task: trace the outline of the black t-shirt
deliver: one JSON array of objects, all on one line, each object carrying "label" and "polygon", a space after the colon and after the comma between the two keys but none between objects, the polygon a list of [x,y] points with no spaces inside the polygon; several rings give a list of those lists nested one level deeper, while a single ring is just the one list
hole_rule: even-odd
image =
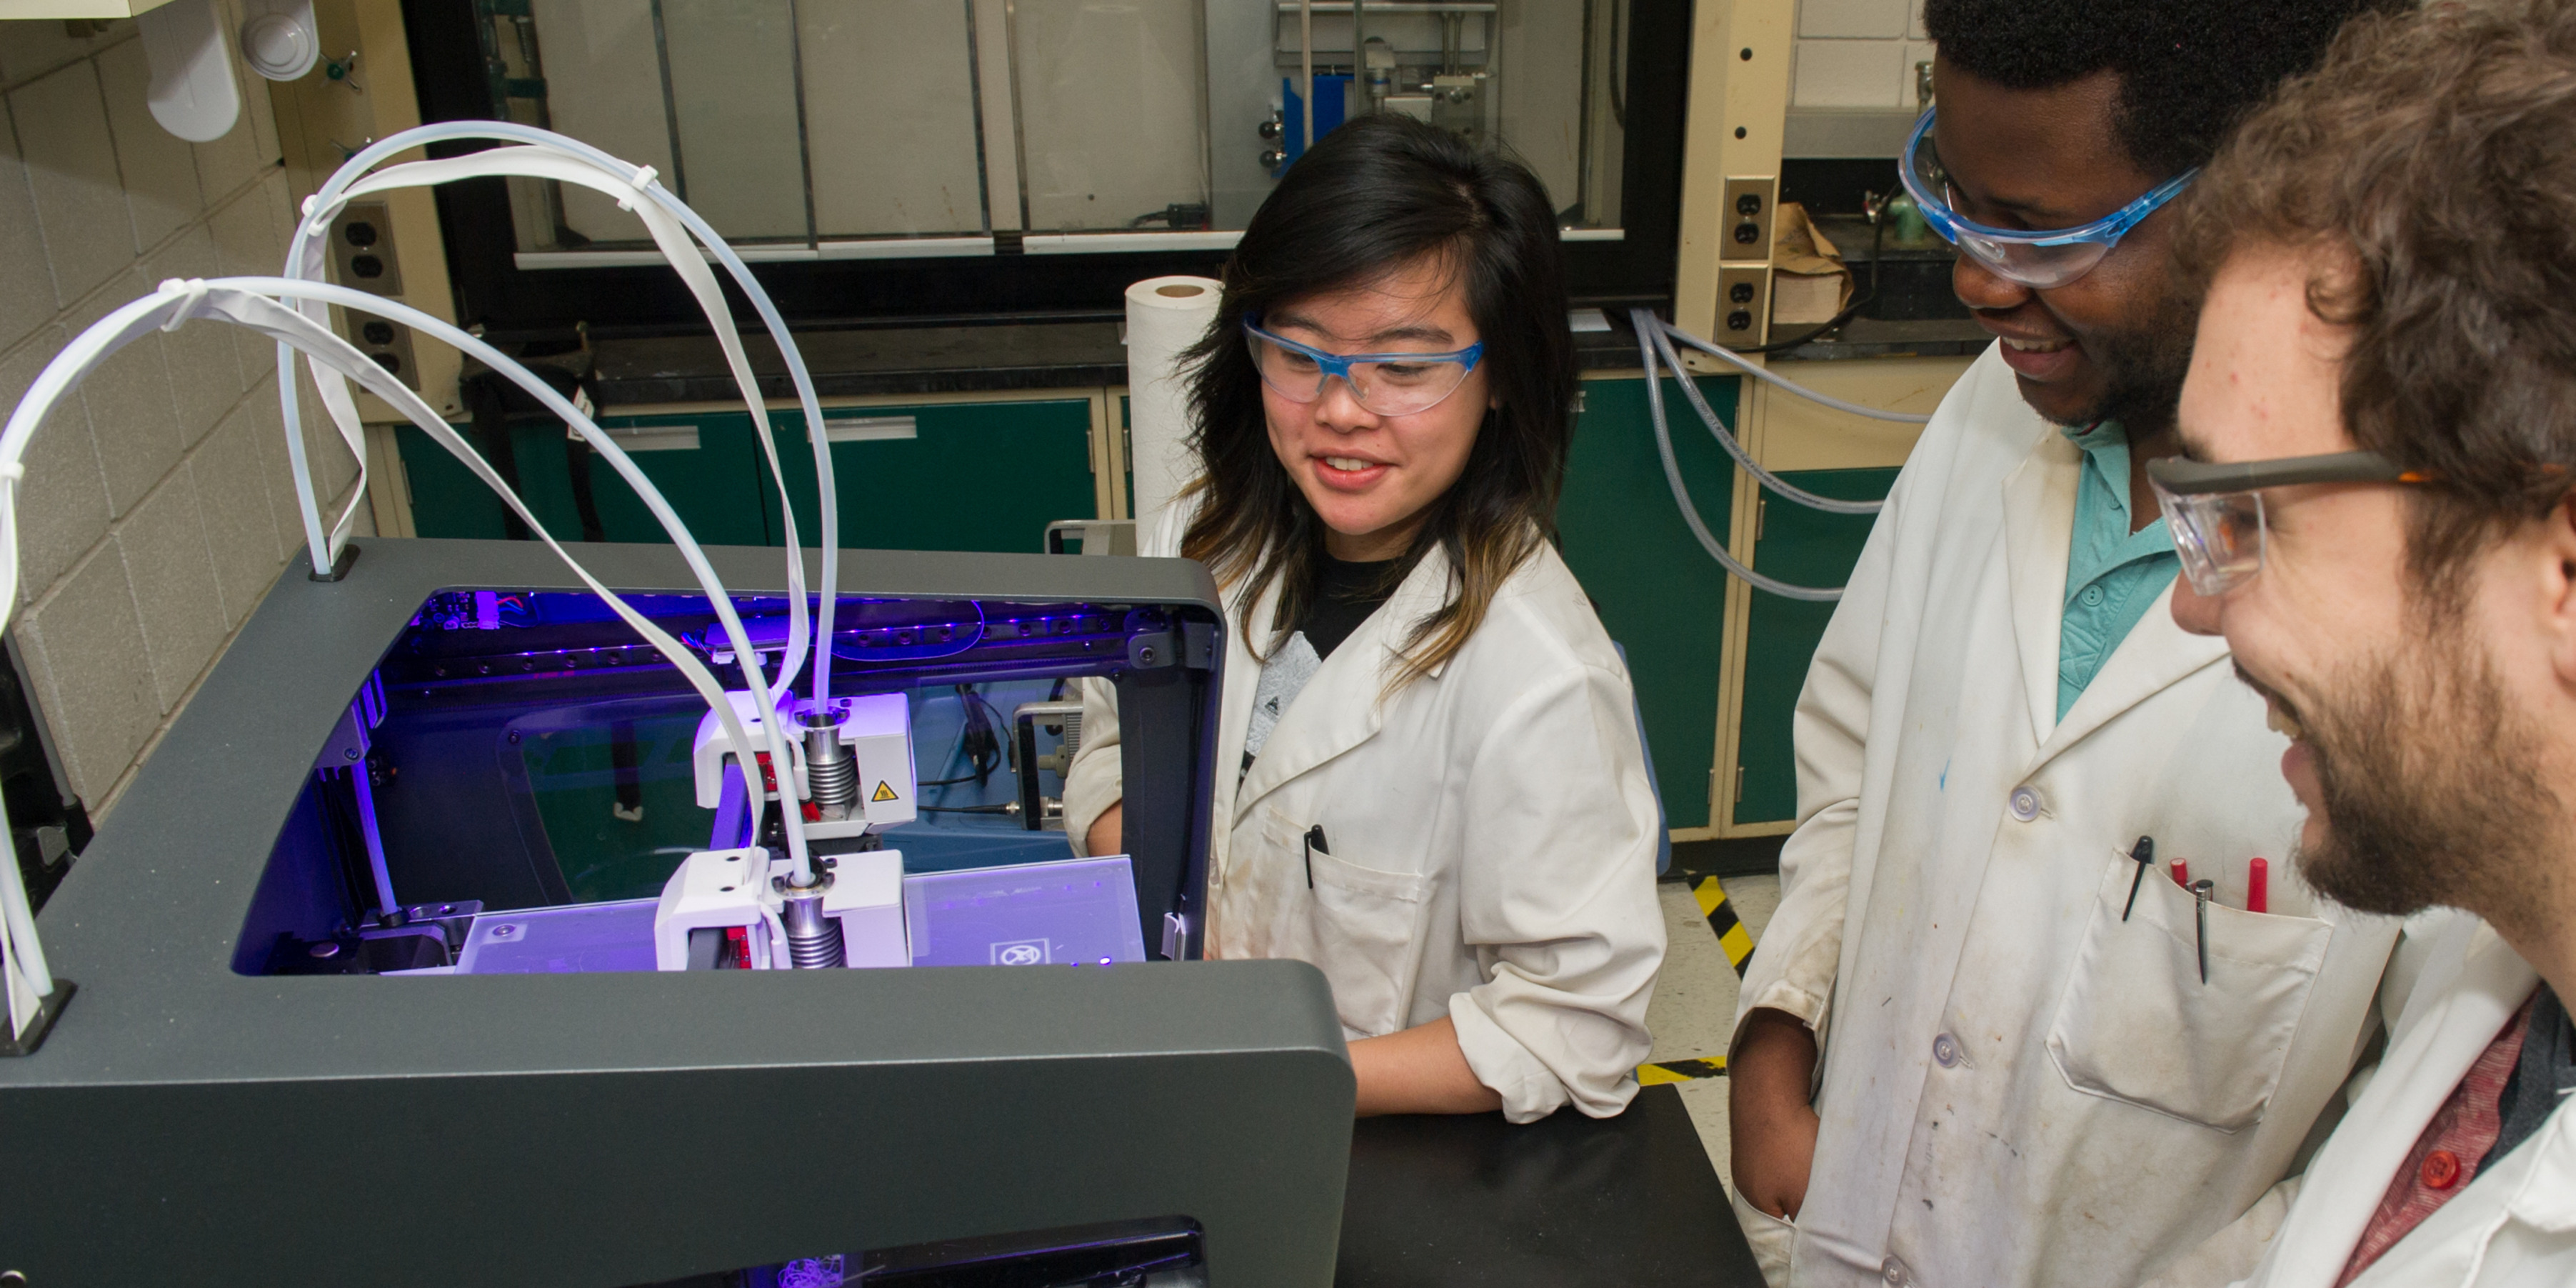
[{"label": "black t-shirt", "polygon": [[1323,556],[1319,564],[1317,593],[1295,629],[1303,634],[1319,658],[1327,657],[1390,598],[1401,578],[1394,575],[1397,561],[1347,562]]}]

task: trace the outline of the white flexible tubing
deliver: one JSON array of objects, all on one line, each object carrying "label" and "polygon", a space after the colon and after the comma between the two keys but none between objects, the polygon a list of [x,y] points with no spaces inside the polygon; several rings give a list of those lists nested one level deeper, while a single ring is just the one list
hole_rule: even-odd
[{"label": "white flexible tubing", "polygon": [[[533,144],[529,147],[505,147],[434,162],[405,162],[356,179],[348,166],[308,202],[309,212],[299,223],[289,276],[317,282],[322,271],[322,238],[350,198],[402,188],[498,175],[523,175],[593,188],[640,217],[654,242],[701,307],[747,404],[761,408],[760,423],[769,425],[761,394],[722,292],[701,253],[671,216],[654,204],[636,204],[636,176],[650,171],[622,169],[610,174],[581,158]],[[804,567],[795,514],[785,516],[788,557],[788,644],[785,662],[770,694],[770,707],[782,699],[801,666],[810,640],[804,591]],[[355,410],[342,381],[311,360],[315,386],[325,392],[325,405],[346,436],[355,426]],[[783,507],[789,504],[785,472],[768,432],[759,437]],[[331,536],[343,539],[344,523]]]},{"label": "white flexible tubing", "polygon": [[[801,406],[815,459],[819,508],[821,585],[815,640],[813,696],[818,705],[829,700],[832,627],[837,598],[839,546],[836,481],[817,393],[810,372],[772,299],[731,246],[699,215],[653,179],[650,167],[637,167],[579,140],[530,126],[495,121],[456,121],[430,124],[397,133],[360,151],[316,194],[324,206],[331,206],[342,175],[360,173],[399,153],[429,143],[458,140],[500,140],[540,145],[584,160],[614,175],[627,176],[638,191],[686,227],[726,269],[776,343]],[[718,309],[710,324],[730,328],[730,311]],[[751,405],[759,421],[767,422],[765,401],[754,396]],[[299,244],[308,234],[299,224]],[[317,248],[313,272],[319,273]]]},{"label": "white flexible tubing", "polygon": [[[13,854],[0,860],[0,977],[0,986],[5,986],[8,1033],[13,1039],[25,1033],[41,1010],[42,999],[54,991],[54,982],[33,923],[32,908]],[[5,803],[0,803],[0,834],[5,834],[6,820]]]},{"label": "white flexible tubing", "polygon": [[[1710,408],[1659,325],[1654,331],[1639,329],[1641,351],[1652,347],[1676,373],[1677,382],[1702,423],[1739,465],[1769,489],[1795,503],[1822,512],[1852,515],[1876,514],[1883,506],[1882,501],[1857,501],[1828,497],[1798,488],[1759,465]],[[1632,322],[1642,329],[1654,322],[1652,315],[1641,309],[1632,312]],[[1656,411],[1658,432],[1667,432],[1660,417],[1661,399],[1650,399],[1650,407]]]},{"label": "white flexible tubing", "polygon": [[[400,409],[500,495],[584,582],[677,667],[717,714],[738,747],[749,741],[721,686],[687,648],[603,585],[565,551],[490,466],[412,392],[326,328],[293,310],[231,286],[199,283],[167,283],[162,291],[123,306],[79,335],[45,367],[0,430],[0,596],[0,626],[14,611],[19,573],[16,495],[28,443],[56,404],[108,355],[152,329],[171,329],[191,316],[219,317],[249,325],[293,347],[293,336],[337,358],[339,366]],[[23,1032],[30,1019],[22,992],[49,995],[55,987],[15,863],[0,864],[0,928],[5,928],[11,1032]],[[393,316],[439,338],[475,342],[436,319],[361,293],[309,283],[281,283],[347,295],[343,305]],[[635,474],[639,493],[683,545],[689,536],[648,481]],[[494,367],[540,396],[552,396],[551,388],[505,357]],[[692,560],[717,604],[730,602],[700,558]],[[737,758],[748,792],[763,792],[756,766]],[[598,441],[607,437],[575,412],[573,421]],[[628,472],[634,467],[612,443],[606,444]],[[738,647],[745,642],[734,622]]]},{"label": "white flexible tubing", "polygon": [[[434,185],[468,177],[521,175],[592,187],[635,212],[706,314],[746,404],[755,414],[766,462],[780,492],[788,567],[790,632],[775,684],[751,683],[752,691],[766,694],[764,725],[776,743],[777,711],[812,648],[816,669],[813,690],[818,707],[828,701],[830,631],[837,597],[837,488],[811,376],[774,305],[738,256],[704,221],[655,182],[650,167],[636,167],[561,135],[522,127],[488,130],[469,127],[444,134],[529,139],[529,145],[488,150],[458,158],[396,165],[370,175],[365,167],[424,141],[421,130],[397,135],[351,158],[307,203],[288,256],[290,278],[319,281],[322,273],[322,240],[340,209],[353,197],[393,188]],[[824,540],[821,631],[810,629],[801,545],[767,409],[720,288],[682,227],[691,228],[732,272],[769,327],[801,396],[814,452]],[[325,406],[363,466],[365,457],[355,406],[338,374],[307,358]],[[291,359],[282,346],[280,381],[291,457],[303,498],[313,493],[303,455]],[[791,801],[782,810],[782,825],[795,866],[794,884],[809,885],[812,877],[804,820]],[[355,504],[317,544],[335,558],[354,517]],[[308,499],[303,505],[309,540],[320,536],[318,507]],[[327,310],[308,301],[302,312],[327,322]],[[773,745],[773,762],[783,774],[790,761]],[[747,674],[756,676],[756,654],[744,655]]]},{"label": "white flexible tubing", "polygon": [[[1654,345],[1644,342],[1646,319],[1639,319],[1641,347],[1653,431],[1667,482],[1685,523],[1706,552],[1726,570],[1754,587],[1786,598],[1810,602],[1835,602],[1842,596],[1842,588],[1816,588],[1797,586],[1767,577],[1734,557],[1705,527],[1685,486],[1672,445],[1660,387],[1661,375]],[[1690,382],[1689,372],[1676,371],[1686,388]]]},{"label": "white flexible tubing", "polygon": [[1927,415],[1896,412],[1864,406],[1827,395],[1783,378],[1730,350],[1694,336],[1678,327],[1665,324],[1657,318],[1653,328],[1696,350],[1719,358],[1766,382],[1807,400],[1863,417],[1896,423],[1927,424],[1931,418]]},{"label": "white flexible tubing", "polygon": [[[454,159],[397,164],[360,178],[335,195],[334,203],[307,217],[307,228],[318,224],[325,233],[341,202],[380,191],[417,186],[434,186],[465,178],[510,175],[549,179],[594,188],[638,214],[661,251],[698,302],[716,332],[739,391],[752,404],[762,397],[715,277],[689,236],[667,213],[649,203],[638,206],[631,175],[607,176],[586,162],[531,145],[486,150]],[[788,566],[790,630],[781,670],[768,691],[773,710],[800,669],[811,641],[799,538],[791,512],[784,521]],[[785,510],[789,497],[782,467],[769,434],[760,437]]]},{"label": "white flexible tubing", "polygon": [[[190,317],[220,318],[250,326],[302,351],[327,355],[336,369],[396,407],[492,488],[586,584],[680,670],[711,708],[737,748],[753,745],[714,675],[685,647],[597,580],[557,542],[489,464],[411,390],[321,323],[272,299],[271,294],[321,301],[395,320],[466,350],[524,388],[606,456],[672,536],[734,642],[758,691],[757,657],[721,582],[666,500],[611,438],[524,367],[450,324],[388,299],[330,284],[280,278],[238,278],[165,283],[162,291],[125,305],[77,337],[40,375],[0,433],[0,481],[19,468],[28,439],[57,400],[116,348],[156,327],[173,327]],[[14,595],[18,576],[13,483],[0,522],[0,593]],[[756,765],[737,757],[747,791],[766,793]],[[773,720],[763,720],[775,764],[789,764]]]}]

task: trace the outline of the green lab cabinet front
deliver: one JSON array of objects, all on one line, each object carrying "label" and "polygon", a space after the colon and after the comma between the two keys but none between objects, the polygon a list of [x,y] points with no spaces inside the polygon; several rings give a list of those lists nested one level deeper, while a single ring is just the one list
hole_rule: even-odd
[{"label": "green lab cabinet front", "polygon": [[[1714,823],[1709,797],[1724,659],[1727,576],[1697,543],[1677,508],[1661,464],[1650,418],[1645,380],[1638,378],[1585,380],[1558,519],[1561,553],[1593,601],[1609,635],[1625,649],[1669,826],[1692,829]],[[1677,462],[1704,524],[1723,541],[1729,527],[1734,465],[1683,401],[1678,382],[1667,376],[1664,391]],[[1734,377],[1701,377],[1698,385],[1716,413],[1732,424],[1739,393]]]},{"label": "green lab cabinet front", "polygon": [[[1089,402],[1080,398],[827,411],[844,548],[1037,552],[1047,522],[1095,516],[1089,450]],[[783,544],[781,508],[751,417],[742,411],[715,411],[604,418],[602,423],[700,541],[709,544]],[[604,458],[567,439],[560,424],[525,421],[509,428],[509,464],[533,513],[559,541],[585,539],[580,484],[586,480],[601,540],[651,542],[667,538],[639,496]],[[413,427],[398,430],[417,535],[495,538],[508,535],[503,505],[466,468]],[[818,540],[814,468],[801,412],[778,412],[771,417],[803,544]]]},{"label": "green lab cabinet front", "polygon": [[[1750,595],[1741,708],[1738,762],[1743,780],[1730,817],[1739,825],[1791,820],[1796,812],[1796,782],[1791,727],[1796,703],[1815,652],[1836,605],[1787,599],[1756,590]],[[1874,515],[1828,515],[1767,494],[1753,561],[1757,572],[1797,585],[1840,586],[1847,580],[1874,522]],[[1781,476],[1798,488],[1837,499],[1884,499],[1898,475],[1896,468],[1790,471]]]}]

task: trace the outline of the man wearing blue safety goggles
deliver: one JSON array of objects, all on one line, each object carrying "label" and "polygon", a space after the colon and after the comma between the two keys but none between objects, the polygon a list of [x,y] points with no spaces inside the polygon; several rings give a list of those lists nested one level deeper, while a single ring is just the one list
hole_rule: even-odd
[{"label": "man wearing blue safety goggles", "polygon": [[1782,899],[1744,979],[1728,1073],[1737,1215],[1774,1284],[2073,1285],[2225,1283],[2252,1269],[2293,1188],[2301,1149],[2339,1100],[2376,1023],[2371,1005],[2398,929],[2341,913],[2307,888],[2292,854],[2300,808],[2272,771],[2283,744],[2231,672],[2224,642],[2186,634],[2164,609],[2179,566],[2143,466],[2171,454],[2194,317],[2172,269],[2175,204],[2233,124],[2282,81],[2312,66],[2347,19],[2381,0],[1924,0],[1938,105],[1914,129],[1898,176],[1931,225],[1958,246],[1953,289],[1997,343],[1958,380],[1913,450],[1813,660],[1795,721],[1801,823],[1782,848]]}]

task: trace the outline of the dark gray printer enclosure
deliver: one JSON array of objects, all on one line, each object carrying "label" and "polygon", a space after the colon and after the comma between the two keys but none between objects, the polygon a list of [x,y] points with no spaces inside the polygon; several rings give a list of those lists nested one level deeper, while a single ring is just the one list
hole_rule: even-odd
[{"label": "dark gray printer enclosure", "polygon": [[[1328,986],[1297,962],[1192,962],[1056,969],[954,968],[394,977],[237,974],[234,957],[264,864],[350,699],[433,591],[461,587],[581,588],[540,544],[370,539],[343,581],[317,583],[294,561],[145,764],[39,922],[54,970],[79,988],[39,1051],[0,1065],[0,1263],[41,1288],[98,1283],[629,1285],[822,1254],[1118,1221],[1183,1218],[1199,1225],[1212,1283],[1322,1285],[1331,1279],[1350,1137],[1353,1084]],[[1221,622],[1215,589],[1199,566],[1174,559],[849,552],[843,594],[1184,606]],[[1130,810],[1157,814],[1188,871],[1205,861],[1212,717],[1188,719],[1196,771],[1129,785]],[[622,591],[697,592],[676,552],[661,546],[586,544],[579,553],[605,583]],[[774,550],[717,549],[709,557],[736,594],[782,594],[785,573]]]}]

